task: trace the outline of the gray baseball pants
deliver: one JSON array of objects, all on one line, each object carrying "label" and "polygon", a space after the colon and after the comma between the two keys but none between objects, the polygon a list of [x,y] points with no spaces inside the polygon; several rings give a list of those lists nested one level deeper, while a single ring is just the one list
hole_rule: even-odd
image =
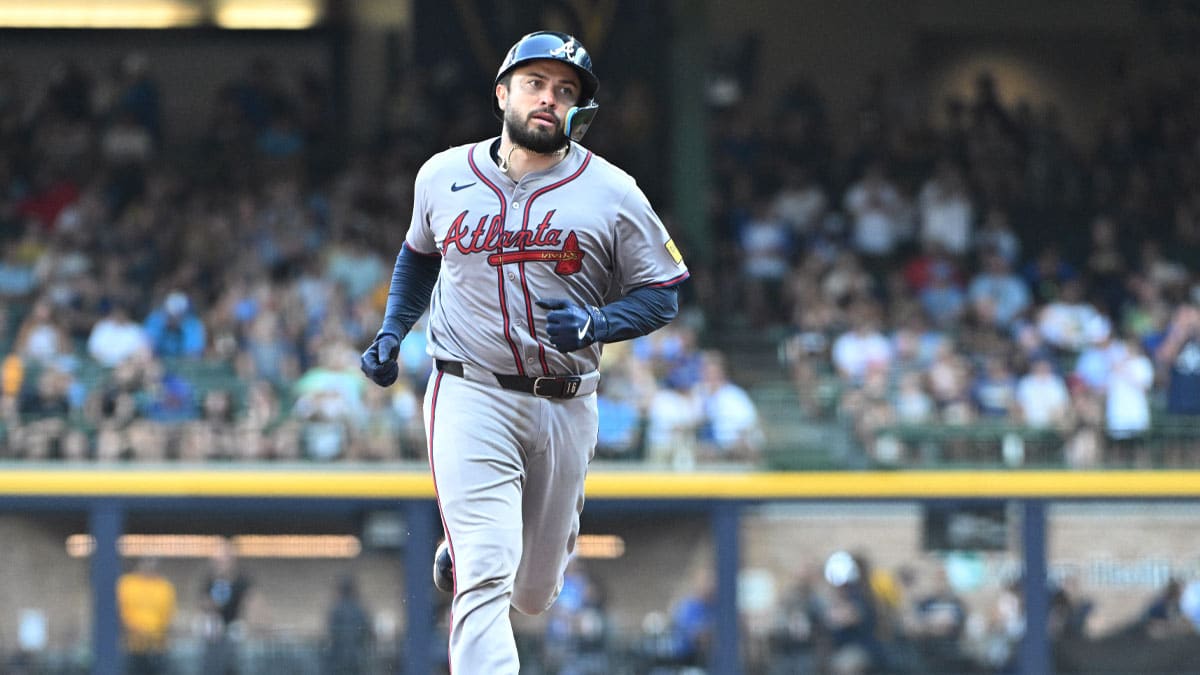
[{"label": "gray baseball pants", "polygon": [[434,371],[427,388],[424,407],[430,462],[439,508],[454,563],[455,591],[451,607],[449,654],[451,672],[457,675],[518,675],[519,661],[509,616],[510,605],[525,614],[536,614],[549,609],[560,591],[568,559],[578,535],[587,468],[595,449],[598,420],[595,394],[564,400],[545,399]]}]

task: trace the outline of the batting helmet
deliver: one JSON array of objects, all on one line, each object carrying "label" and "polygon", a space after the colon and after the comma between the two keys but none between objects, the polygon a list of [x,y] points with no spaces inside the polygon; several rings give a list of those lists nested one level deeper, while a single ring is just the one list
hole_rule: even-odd
[{"label": "batting helmet", "polygon": [[524,36],[511,47],[500,67],[493,84],[493,112],[499,119],[503,119],[503,112],[495,95],[494,86],[519,65],[534,60],[547,59],[560,61],[572,66],[580,77],[581,89],[577,104],[567,114],[565,133],[575,141],[580,141],[594,117],[598,108],[594,98],[599,85],[598,79],[592,71],[591,57],[582,44],[569,34],[551,31],[537,31]]}]

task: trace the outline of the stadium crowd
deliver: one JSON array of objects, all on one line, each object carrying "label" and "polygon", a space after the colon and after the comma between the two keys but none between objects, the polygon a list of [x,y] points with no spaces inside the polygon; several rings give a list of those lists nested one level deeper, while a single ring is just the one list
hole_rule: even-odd
[{"label": "stadium crowd", "polygon": [[[1200,414],[1200,317],[1194,260],[1200,259],[1200,98],[1190,79],[1147,86],[1112,112],[1093,146],[1072,142],[1054,108],[1008,107],[985,72],[972,98],[947,102],[944,125],[935,125],[933,110],[905,104],[903,83],[874,82],[856,120],[857,137],[839,147],[820,95],[801,80],[766,115],[731,98],[712,101],[714,261],[700,269],[684,316],[670,330],[606,350],[599,457],[645,459],[683,468],[705,461],[759,462],[765,434],[747,382],[732,382],[724,353],[702,346],[706,335],[739,329],[787,335],[782,349],[804,416],[839,419],[873,462],[901,462],[920,450],[896,430],[917,425],[968,426],[1007,424],[1043,432],[1069,465],[1195,461],[1185,444],[1152,458],[1141,442],[1158,421]],[[386,392],[367,387],[353,363],[381,309],[394,252],[408,221],[413,173],[436,148],[495,131],[493,122],[420,73],[408,73],[393,90],[377,142],[365,151],[343,153],[328,83],[311,71],[291,73],[263,58],[221,86],[196,143],[168,147],[154,69],[145,57],[132,53],[100,73],[69,63],[55,64],[30,88],[10,64],[0,68],[0,225],[4,238],[0,272],[4,357],[0,407],[4,457],[39,460],[396,460],[422,457],[420,398],[429,369],[419,334],[404,342],[405,378]],[[645,91],[636,81],[616,88],[614,106]],[[440,102],[458,113],[435,119],[421,102]],[[646,121],[626,114],[610,123],[640,128]],[[627,153],[609,132],[594,139]]]},{"label": "stadium crowd", "polygon": [[[405,376],[388,390],[371,387],[358,371],[357,356],[381,314],[392,262],[409,218],[412,179],[421,161],[442,142],[463,141],[463,127],[494,133],[492,120],[436,121],[410,105],[413,98],[433,102],[443,95],[417,78],[399,85],[377,148],[339,157],[327,83],[307,71],[292,77],[271,60],[257,60],[219,89],[200,140],[180,148],[165,144],[159,89],[146,58],[133,53],[102,73],[71,63],[56,64],[34,90],[24,90],[14,67],[0,68],[0,230],[4,235],[0,287],[3,381],[0,390],[0,454],[9,459],[86,461],[413,460],[424,457],[420,400],[430,368],[420,330],[403,343]],[[617,345],[606,358],[613,364],[602,403],[608,413],[600,455],[629,458],[652,452],[681,466],[699,459],[752,460],[759,444],[756,412],[744,390],[726,379],[722,354],[698,348],[695,321],[633,346]],[[674,439],[690,441],[671,450]]]},{"label": "stadium crowd", "polygon": [[[1125,82],[1094,143],[1073,141],[1059,112],[1053,106],[1006,105],[993,77],[982,72],[970,97],[947,100],[939,126],[932,106],[914,105],[919,87],[881,78],[873,83],[854,123],[855,139],[836,149],[822,98],[802,81],[792,87],[768,120],[754,120],[754,107],[735,104],[719,109],[714,130],[716,219],[724,258],[709,289],[716,316],[739,316],[753,328],[789,327],[783,348],[803,409],[811,417],[834,416],[844,422],[873,462],[900,463],[920,452],[897,429],[919,427],[1021,427],[1006,445],[1005,460],[1023,461],[1025,435],[1041,433],[1041,443],[1068,466],[1194,464],[1200,405],[1200,276],[1200,103],[1195,74],[1180,73],[1175,80]],[[1156,425],[1171,421],[1183,439],[1177,443],[1147,442]],[[820,399],[833,383],[832,406]]]},{"label": "stadium crowd", "polygon": [[[1192,79],[1146,87],[1111,114],[1094,144],[1073,142],[1055,111],[1007,106],[984,74],[972,99],[947,103],[944,125],[934,125],[931,110],[902,105],[881,80],[859,112],[855,142],[839,148],[820,94],[798,82],[764,120],[756,107],[713,101],[715,261],[696,271],[685,317],[649,337],[606,347],[598,458],[643,460],[683,469],[701,462],[760,462],[767,423],[729,365],[739,357],[707,346],[708,332],[739,329],[785,336],[781,350],[804,417],[841,420],[875,462],[897,462],[916,451],[895,429],[908,425],[981,425],[998,422],[1048,431],[1070,465],[1151,462],[1142,440],[1161,419],[1200,415],[1200,89]],[[356,362],[379,320],[394,253],[408,223],[413,174],[430,151],[496,130],[485,109],[413,73],[397,84],[375,147],[343,157],[327,82],[311,72],[288,74],[270,60],[258,60],[219,90],[197,143],[170,148],[152,63],[133,53],[102,72],[57,63],[32,87],[9,65],[0,64],[0,453],[5,460],[100,462],[319,461],[418,461],[425,455],[419,402],[430,369],[419,330],[403,343],[404,376],[389,390],[368,386]],[[942,663],[953,672],[1002,671],[1011,661],[1021,622],[1018,593],[1001,592],[991,613],[972,619],[941,577],[924,581],[904,599],[905,575],[877,583],[860,557],[835,584],[807,569],[751,644],[801,664],[818,662],[853,673],[886,663]],[[702,583],[668,615],[648,622],[639,655],[668,669],[702,662],[710,600]],[[573,574],[547,629],[548,662],[579,650],[603,659],[604,590]],[[1182,466],[1196,461],[1195,442],[1154,460]],[[644,129],[636,105],[604,123]],[[1055,617],[1063,631],[1077,629],[1069,601]],[[645,87],[616,87],[614,99],[645,97]],[[598,126],[597,144],[621,137]]]}]

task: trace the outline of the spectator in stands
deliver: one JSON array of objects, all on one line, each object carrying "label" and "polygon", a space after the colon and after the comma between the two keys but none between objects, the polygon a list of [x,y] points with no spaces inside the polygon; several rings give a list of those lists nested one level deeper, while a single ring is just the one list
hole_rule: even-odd
[{"label": "spectator in stands", "polygon": [[797,673],[817,672],[818,663],[826,650],[828,638],[822,620],[826,612],[826,602],[820,582],[819,567],[810,561],[800,560],[795,565],[793,575],[794,580],[786,590],[770,635],[771,653],[769,675],[791,675]]},{"label": "spectator in stands", "polygon": [[[103,159],[118,176],[129,182],[140,181],[140,174],[153,158],[156,143],[150,132],[138,122],[132,111],[121,111],[102,134],[99,142]],[[132,193],[131,188],[124,188]]]},{"label": "spectator in stands", "polygon": [[1164,337],[1155,350],[1155,360],[1167,383],[1166,408],[1168,413],[1179,415],[1200,415],[1200,309],[1193,305],[1183,305],[1176,310]]},{"label": "spectator in stands", "polygon": [[1084,596],[1080,588],[1080,578],[1073,574],[1067,576],[1052,589],[1048,621],[1050,634],[1053,640],[1076,640],[1088,638],[1088,621],[1095,607],[1092,600]]},{"label": "spectator in stands", "polygon": [[847,189],[844,198],[845,208],[852,220],[852,239],[855,252],[863,258],[865,266],[878,281],[900,245],[909,239],[911,235],[908,218],[908,206],[902,193],[888,175],[884,160],[876,159],[868,164],[861,178]]},{"label": "spectator in stands", "polygon": [[700,572],[695,578],[683,597],[676,602],[671,612],[669,629],[671,638],[671,664],[678,666],[703,666],[707,663],[714,637],[716,586],[709,572]]},{"label": "spectator in stands", "polygon": [[138,414],[138,393],[142,386],[144,359],[134,357],[118,363],[104,380],[93,386],[85,403],[84,412],[85,418],[91,425],[100,426],[106,424],[122,426]]},{"label": "spectator in stands", "polygon": [[605,592],[595,577],[588,572],[579,558],[571,558],[564,578],[562,590],[547,616],[544,644],[544,664],[549,671],[567,675],[606,675],[613,672],[607,652],[612,629],[606,606]]},{"label": "spectator in stands", "polygon": [[143,327],[130,318],[127,308],[119,303],[111,306],[108,314],[95,324],[87,340],[87,350],[89,355],[104,367],[112,368],[133,355],[148,354],[152,349],[148,337]]},{"label": "spectator in stands", "polygon": [[1116,222],[1110,215],[1102,213],[1096,216],[1090,224],[1090,247],[1085,264],[1085,269],[1090,289],[1100,300],[1104,309],[1109,315],[1116,316],[1124,303],[1129,269],[1129,259],[1118,240]]},{"label": "spectator in stands", "polygon": [[891,347],[888,341],[879,330],[878,308],[870,303],[862,302],[852,307],[850,319],[853,329],[843,333],[834,340],[832,348],[832,359],[838,373],[844,382],[852,386],[861,385],[870,369],[875,368],[887,369],[893,357]]},{"label": "spectator in stands", "polygon": [[168,459],[170,432],[164,424],[150,419],[136,419],[129,424],[125,431],[128,450],[131,460],[140,463],[151,464],[160,463]]},{"label": "spectator in stands", "polygon": [[933,399],[925,389],[925,382],[922,373],[915,371],[911,371],[903,374],[900,378],[898,387],[894,395],[893,404],[897,423],[908,425],[918,425],[930,423],[936,420],[937,412]]},{"label": "spectator in stands", "polygon": [[1012,272],[1008,261],[997,250],[989,250],[982,253],[982,270],[971,279],[968,288],[968,296],[974,315],[983,324],[1006,330],[1030,305],[1031,299],[1027,286],[1017,275]]},{"label": "spectator in stands", "polygon": [[783,171],[783,185],[771,200],[770,211],[789,225],[794,242],[806,242],[817,233],[829,207],[828,199],[824,190],[815,180],[811,168],[804,164],[788,163]]},{"label": "spectator in stands", "polygon": [[860,257],[851,251],[840,251],[834,258],[833,262],[821,277],[820,287],[825,299],[830,302],[842,304],[857,301],[861,301],[874,296],[876,287],[880,285],[863,267]]},{"label": "spectator in stands", "polygon": [[970,365],[964,356],[958,352],[951,341],[942,342],[927,370],[927,380],[929,392],[938,410],[939,418],[943,423],[961,425],[973,421],[975,412],[971,400],[971,376]]},{"label": "spectator in stands", "polygon": [[14,351],[24,359],[34,364],[46,366],[53,364],[68,367],[75,363],[74,349],[67,332],[54,312],[51,302],[44,298],[36,301],[17,331],[13,346]]},{"label": "spectator in stands", "polygon": [[756,406],[743,388],[729,380],[725,356],[719,352],[707,351],[702,355],[701,378],[696,386],[703,415],[699,458],[703,460],[754,462],[758,460],[764,441],[763,433]]},{"label": "spectator in stands", "polygon": [[247,381],[244,402],[239,411],[239,420],[260,431],[266,431],[277,421],[282,413],[281,404],[275,389],[268,381],[262,379]]},{"label": "spectator in stands", "polygon": [[355,419],[349,430],[347,459],[362,461],[392,461],[415,454],[406,444],[409,440],[405,432],[408,426],[413,423],[413,417],[419,417],[419,404],[407,385],[407,378],[399,377],[396,386],[388,389],[378,388],[369,388],[364,391],[363,415]]},{"label": "spectator in stands", "polygon": [[1090,343],[1105,341],[1112,330],[1111,320],[1084,298],[1084,286],[1080,279],[1072,279],[1063,284],[1059,297],[1043,306],[1037,315],[1038,328],[1046,342],[1054,348],[1067,352],[1077,353]]},{"label": "spectator in stands", "polygon": [[144,363],[140,390],[135,395],[139,416],[165,423],[174,423],[196,419],[201,414],[195,382],[180,370],[168,368],[160,359],[149,359]]},{"label": "spectator in stands", "polygon": [[877,602],[869,580],[855,557],[842,550],[831,555],[825,566],[825,576],[832,589],[821,621],[829,631],[831,652],[830,667],[836,673],[865,673],[884,665],[881,645],[878,638],[879,619]]},{"label": "spectator in stands", "polygon": [[371,620],[359,594],[358,587],[353,577],[343,576],[338,580],[336,597],[326,616],[327,658],[327,672],[348,675],[365,675],[372,672],[371,659],[374,636]]},{"label": "spectator in stands", "polygon": [[217,443],[211,426],[199,420],[195,420],[178,425],[178,449],[176,455],[179,462],[183,463],[194,464],[222,459],[218,453],[220,449]]},{"label": "spectator in stands", "polygon": [[701,425],[704,419],[703,405],[698,392],[687,377],[677,372],[667,376],[662,386],[655,389],[646,411],[645,456],[649,463],[679,469],[689,469],[694,466],[697,456]]},{"label": "spectator in stands", "polygon": [[131,458],[128,442],[128,438],[124,427],[114,423],[106,423],[98,427],[95,444],[95,458],[97,463],[106,464],[125,461]]},{"label": "spectator in stands", "polygon": [[162,304],[151,312],[144,321],[144,327],[149,338],[155,355],[162,357],[175,357],[198,358],[203,355],[206,345],[206,328],[200,317],[196,314],[188,297],[183,291],[173,290],[167,295]]},{"label": "spectator in stands", "polygon": [[[1139,343],[1133,340],[1123,340],[1119,343],[1121,348],[1114,353],[1111,372],[1108,379],[1105,401],[1105,418],[1107,435],[1121,450],[1127,450],[1141,439],[1151,426],[1151,410],[1149,394],[1154,378],[1153,364],[1143,351]],[[1119,452],[1117,460],[1124,463],[1131,459],[1128,452]],[[1140,457],[1139,462],[1150,458]]]},{"label": "spectator in stands", "polygon": [[211,456],[216,459],[227,460],[237,459],[244,450],[238,447],[236,430],[237,406],[237,396],[234,391],[221,385],[210,387],[193,398],[200,398],[199,413],[199,420],[212,430],[212,447]]},{"label": "spectator in stands", "polygon": [[1020,407],[1022,420],[1026,425],[1039,429],[1064,429],[1069,422],[1070,414],[1070,398],[1064,379],[1055,371],[1053,362],[1048,358],[1042,357],[1033,361],[1029,372],[1020,378],[1017,387],[1017,401]]},{"label": "spectator in stands", "polygon": [[599,386],[596,401],[599,414],[599,425],[595,455],[599,459],[632,459],[640,455],[642,448],[643,416],[637,401],[611,394],[603,381]]},{"label": "spectator in stands", "polygon": [[235,675],[239,672],[238,664],[239,643],[248,597],[252,590],[252,582],[238,568],[236,550],[232,541],[225,539],[209,561],[209,568],[201,587],[200,605],[205,617],[206,642],[203,658],[203,672],[215,675]]},{"label": "spectator in stands", "polygon": [[944,567],[934,567],[934,575],[930,586],[914,603],[914,624],[911,629],[926,672],[939,673],[964,673],[972,670],[973,666],[963,652],[960,643],[964,636],[968,617],[967,606],[951,585]]},{"label": "spectator in stands", "polygon": [[972,386],[972,399],[981,418],[1002,421],[1012,420],[1017,417],[1019,410],[1017,398],[1017,379],[1003,358],[993,357],[988,359]]},{"label": "spectator in stands", "polygon": [[349,447],[351,431],[364,414],[363,394],[366,388],[365,381],[357,371],[357,354],[344,341],[335,340],[321,347],[319,362],[303,374],[294,384],[292,390],[295,397],[292,414],[297,420],[303,421],[305,453],[309,459],[331,460],[343,457]]},{"label": "spectator in stands", "polygon": [[946,328],[958,324],[964,315],[967,307],[966,295],[955,275],[954,269],[946,262],[935,263],[930,269],[928,284],[920,290],[919,297],[921,308],[935,326]]},{"label": "spectator in stands", "polygon": [[974,639],[978,644],[977,660],[993,672],[1002,673],[1016,672],[1020,644],[1024,634],[1025,626],[1024,605],[1021,590],[1021,579],[1016,579],[1002,587],[989,606],[984,611],[982,635]]},{"label": "spectator in stands", "polygon": [[975,220],[974,206],[962,170],[952,159],[944,157],[938,161],[933,174],[923,183],[917,198],[920,242],[924,245],[936,245],[956,257],[962,257],[966,255],[972,242],[972,230]]},{"label": "spectator in stands", "polygon": [[988,252],[996,252],[1008,262],[1010,268],[1014,266],[1019,262],[1021,253],[1021,242],[1011,224],[1008,213],[1001,208],[993,207],[988,210],[979,229],[976,233],[973,242],[973,252],[983,255]]},{"label": "spectator in stands", "polygon": [[341,287],[349,300],[354,302],[365,296],[382,283],[386,282],[388,271],[373,248],[359,235],[350,235],[329,250],[325,258],[325,277]]},{"label": "spectator in stands", "polygon": [[1170,321],[1173,307],[1165,298],[1161,288],[1134,272],[1125,277],[1127,292],[1125,303],[1114,316],[1120,316],[1120,332],[1135,338],[1142,342],[1144,347],[1150,350],[1150,343],[1156,338],[1161,337]]},{"label": "spectator in stands", "polygon": [[889,395],[888,373],[886,368],[874,366],[869,368],[860,387],[846,390],[841,402],[841,413],[850,423],[860,446],[867,449],[873,459],[885,463],[893,463],[897,460],[895,447],[890,437],[881,437],[880,432],[897,421],[897,414]]},{"label": "spectator in stands", "polygon": [[760,196],[752,201],[753,207],[747,216],[738,220],[737,231],[741,269],[741,278],[744,288],[744,310],[752,326],[761,327],[780,318],[777,314],[783,283],[788,271],[794,247],[789,224],[778,215],[770,210],[768,201]]},{"label": "spectator in stands", "polygon": [[296,380],[300,374],[302,356],[295,342],[295,336],[288,330],[282,313],[265,308],[250,320],[238,356],[238,370],[242,377],[250,379],[264,379],[278,387],[282,387]]},{"label": "spectator in stands", "polygon": [[1189,277],[1187,268],[1163,252],[1161,242],[1155,239],[1147,239],[1142,241],[1139,249],[1138,270],[1143,275],[1151,282],[1165,289],[1182,289],[1186,287]]},{"label": "spectator in stands", "polygon": [[65,462],[76,463],[86,462],[92,459],[92,445],[89,433],[79,426],[72,426],[65,431],[60,442],[60,452],[58,458]]},{"label": "spectator in stands", "polygon": [[175,585],[159,572],[157,558],[144,557],[139,559],[133,569],[119,577],[116,592],[123,637],[128,675],[163,675],[168,672],[167,649],[170,631],[177,609]]},{"label": "spectator in stands", "polygon": [[1135,630],[1152,639],[1165,639],[1181,635],[1194,635],[1194,630],[1188,618],[1183,614],[1180,604],[1183,586],[1179,579],[1173,577],[1158,591],[1145,608],[1134,627]]},{"label": "spectator in stands", "polygon": [[71,386],[73,381],[71,372],[56,366],[48,366],[39,371],[35,380],[20,395],[19,408],[22,418],[29,420],[55,420],[62,422],[72,414]]},{"label": "spectator in stands", "polygon": [[[34,272],[34,262],[26,257],[22,252],[19,246],[6,242],[0,254],[0,298],[20,299],[30,295],[37,286],[37,278]],[[30,226],[27,230],[35,229]]]},{"label": "spectator in stands", "polygon": [[1035,259],[1031,260],[1022,268],[1021,273],[1027,283],[1035,303],[1040,304],[1052,303],[1061,301],[1066,287],[1072,284],[1083,286],[1075,267],[1063,259],[1060,249],[1056,244],[1052,243],[1042,247]]}]

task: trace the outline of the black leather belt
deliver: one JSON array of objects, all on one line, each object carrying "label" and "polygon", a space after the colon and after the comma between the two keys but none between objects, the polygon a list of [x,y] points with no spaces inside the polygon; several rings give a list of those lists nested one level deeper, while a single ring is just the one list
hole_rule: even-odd
[{"label": "black leather belt", "polygon": [[[578,394],[582,378],[578,376],[550,376],[530,377],[492,373],[499,385],[505,389],[522,392],[543,398],[564,399],[574,398]],[[436,360],[436,367],[441,372],[460,377],[464,377],[464,365],[460,362]]]}]

